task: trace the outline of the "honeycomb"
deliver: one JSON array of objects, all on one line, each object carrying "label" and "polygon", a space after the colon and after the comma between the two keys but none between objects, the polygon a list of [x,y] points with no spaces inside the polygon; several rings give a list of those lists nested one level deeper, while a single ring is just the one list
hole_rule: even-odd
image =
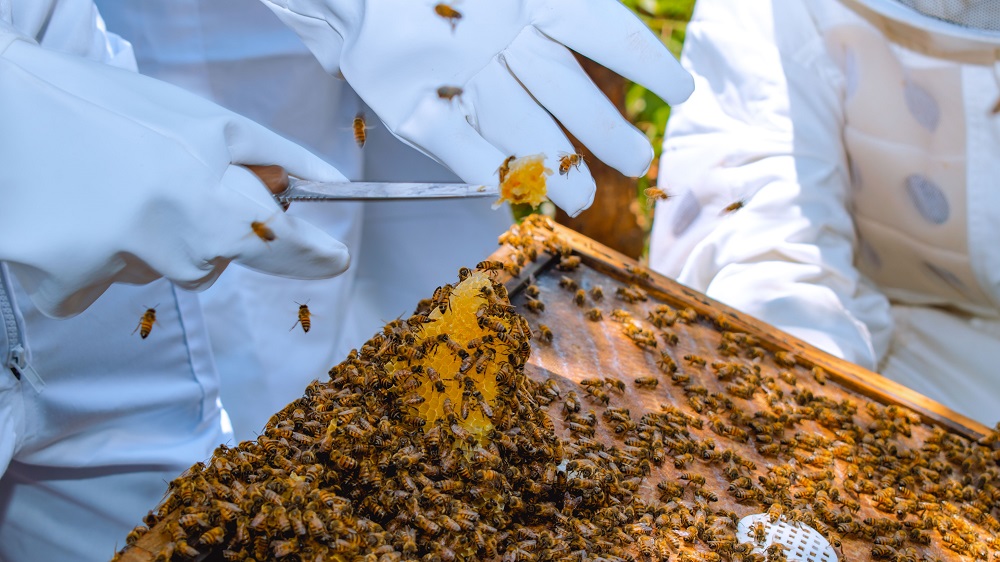
[{"label": "honeycomb", "polygon": [[[390,361],[386,368],[391,372],[420,370],[414,376],[421,382],[416,392],[424,401],[417,406],[417,414],[431,425],[446,416],[445,402],[449,400],[459,419],[458,424],[484,441],[486,434],[494,427],[473,392],[479,392],[490,410],[496,406],[497,388],[496,377],[506,353],[501,347],[509,347],[501,338],[509,341],[510,330],[519,328],[513,322],[491,315],[477,313],[493,304],[498,298],[492,288],[494,284],[486,272],[476,271],[453,289],[443,289],[450,292],[449,304],[433,308],[427,317],[431,320],[416,330],[417,340],[435,342],[421,358]],[[429,375],[431,369],[438,374],[443,390],[439,392]],[[446,334],[458,351],[435,339]],[[471,392],[466,392],[465,377],[472,381]],[[461,376],[463,360],[471,364]],[[503,330],[494,329],[498,322]]]},{"label": "honeycomb", "polygon": [[501,168],[500,197],[496,204],[498,205],[505,200],[513,204],[529,204],[533,207],[537,207],[547,199],[547,176],[553,173],[544,163],[545,158],[544,154],[537,154],[514,159]]}]

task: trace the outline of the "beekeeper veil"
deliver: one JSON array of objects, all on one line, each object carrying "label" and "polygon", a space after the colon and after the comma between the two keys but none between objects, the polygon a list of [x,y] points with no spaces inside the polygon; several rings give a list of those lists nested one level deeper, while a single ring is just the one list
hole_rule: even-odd
[{"label": "beekeeper veil", "polygon": [[927,31],[931,33],[1000,45],[1000,0],[853,0],[857,3],[863,5],[884,16]]}]

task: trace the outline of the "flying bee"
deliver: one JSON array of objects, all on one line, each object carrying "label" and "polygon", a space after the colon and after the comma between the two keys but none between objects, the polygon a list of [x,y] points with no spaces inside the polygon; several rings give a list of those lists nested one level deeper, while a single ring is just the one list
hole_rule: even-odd
[{"label": "flying bee", "polygon": [[252,221],[250,226],[252,234],[257,236],[261,240],[266,243],[276,240],[276,235],[272,229],[267,226],[267,221],[262,222],[260,221]]},{"label": "flying bee", "polygon": [[559,160],[559,171],[560,175],[568,175],[571,168],[575,168],[578,170],[584,159],[583,155],[578,153],[572,153],[558,152]]},{"label": "flying bee", "polygon": [[366,118],[364,112],[358,112],[352,122],[352,127],[354,139],[359,148],[363,148],[365,146],[367,138],[367,130],[374,127],[369,127],[366,122]]},{"label": "flying bee", "polygon": [[661,189],[653,187],[644,189],[644,194],[647,200],[647,207],[652,208],[657,200],[667,200],[672,197],[672,195]]},{"label": "flying bee", "polygon": [[656,388],[659,382],[657,378],[653,377],[639,377],[634,380],[635,385],[641,388],[651,389]]},{"label": "flying bee", "polygon": [[448,21],[454,34],[458,21],[462,19],[463,16],[461,12],[449,5],[444,3],[437,3],[434,8],[435,13],[440,17]]},{"label": "flying bee", "polygon": [[297,322],[291,327],[289,331],[293,330],[296,326],[301,324],[304,333],[308,333],[311,327],[311,313],[307,305],[308,300],[306,304],[296,302],[299,306]]},{"label": "flying bee", "polygon": [[737,200],[724,207],[720,213],[720,215],[729,215],[741,209],[745,206],[747,202],[747,198],[741,198]]},{"label": "flying bee", "polygon": [[461,87],[453,86],[442,86],[437,89],[437,94],[440,99],[446,100],[450,103],[456,96],[461,102],[461,97],[464,91]]},{"label": "flying bee", "polygon": [[133,334],[137,331],[139,332],[142,339],[146,339],[150,333],[153,325],[156,323],[156,308],[159,304],[155,306],[147,309],[142,315],[136,328],[132,333]]}]

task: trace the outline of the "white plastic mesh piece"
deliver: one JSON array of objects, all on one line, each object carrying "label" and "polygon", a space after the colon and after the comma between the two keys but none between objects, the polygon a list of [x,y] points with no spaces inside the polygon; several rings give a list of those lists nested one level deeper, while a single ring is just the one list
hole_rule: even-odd
[{"label": "white plastic mesh piece", "polygon": [[1000,31],[1000,3],[996,0],[895,0],[927,16],[974,30]]},{"label": "white plastic mesh piece", "polygon": [[[765,554],[768,547],[776,543],[785,546],[784,554],[789,562],[837,562],[838,558],[832,546],[822,535],[810,526],[803,524],[791,524],[781,520],[772,524],[767,514],[757,514],[745,517],[738,523],[737,538],[738,542],[748,542],[756,545],[754,552]],[[765,535],[763,542],[756,540],[754,531],[761,528],[754,525],[761,525]]]}]

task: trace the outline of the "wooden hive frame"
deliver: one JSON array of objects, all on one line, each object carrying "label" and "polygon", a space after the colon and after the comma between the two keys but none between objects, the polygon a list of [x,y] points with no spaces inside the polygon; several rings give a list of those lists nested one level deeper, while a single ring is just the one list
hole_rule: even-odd
[{"label": "wooden hive frame", "polygon": [[[685,335],[689,340],[685,345],[697,350],[712,350],[716,345],[710,334],[718,334],[720,324],[728,330],[749,334],[758,340],[761,347],[772,353],[783,351],[795,355],[799,369],[808,370],[818,366],[826,372],[832,385],[882,404],[902,406],[910,409],[925,423],[971,440],[978,440],[990,433],[990,429],[880,375],[834,357],[796,338],[713,300],[668,278],[641,268],[637,262],[571,230],[549,222],[545,227],[589,269],[610,283],[639,287],[655,300],[678,309],[692,308],[702,320],[704,338],[700,340],[695,331]],[[526,300],[524,293],[529,284],[544,280],[551,288],[562,273],[556,269],[563,257],[549,252],[543,243],[536,245],[539,257],[522,268],[498,272],[498,278],[504,282],[514,303],[521,309]],[[554,377],[564,386],[577,384],[594,366],[579,364],[579,359],[561,360],[562,368],[555,367],[551,349],[535,341],[527,372],[536,381]],[[162,523],[152,529],[121,555],[120,560],[135,562],[153,560],[155,552],[170,539]],[[534,327],[543,319],[562,329],[580,322],[572,307],[559,312],[553,305],[541,317],[525,313]],[[631,390],[618,401],[637,408],[653,409],[655,405]],[[525,250],[504,245],[488,258],[509,263],[516,261],[515,253]],[[854,560],[867,556],[863,544],[847,545],[845,540],[845,548]],[[586,328],[616,333],[617,329],[607,322]],[[559,418],[561,402],[550,407],[550,416]],[[562,436],[569,432],[560,422],[557,429]],[[612,440],[615,436],[597,435],[604,441]],[[662,477],[672,477],[668,471],[658,474]],[[556,299],[549,297],[545,301],[554,304]],[[618,304],[605,303],[607,309]],[[606,298],[612,300],[615,296],[608,294]]]}]

